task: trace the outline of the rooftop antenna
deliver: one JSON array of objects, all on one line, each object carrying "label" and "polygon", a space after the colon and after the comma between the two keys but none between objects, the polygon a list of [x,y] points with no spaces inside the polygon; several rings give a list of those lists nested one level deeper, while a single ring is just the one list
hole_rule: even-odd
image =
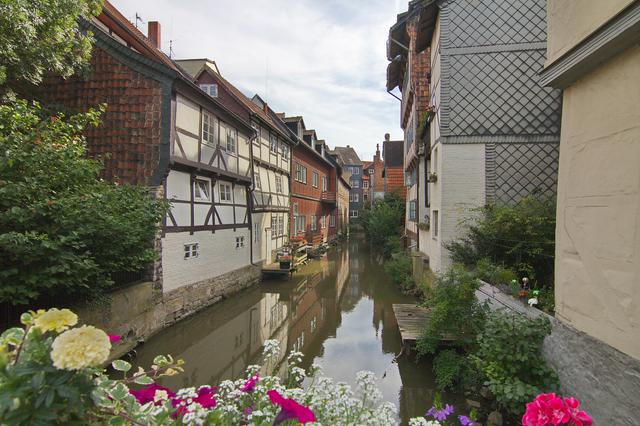
[{"label": "rooftop antenna", "polygon": [[138,27],[138,22],[144,23],[142,22],[144,22],[141,16],[136,12],[135,17],[135,24],[136,30]]}]

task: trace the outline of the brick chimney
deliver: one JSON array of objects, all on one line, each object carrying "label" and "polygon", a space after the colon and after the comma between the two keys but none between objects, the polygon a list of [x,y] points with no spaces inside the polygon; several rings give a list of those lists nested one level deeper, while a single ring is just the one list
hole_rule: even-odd
[{"label": "brick chimney", "polygon": [[158,49],[161,49],[161,27],[159,21],[148,21],[148,33],[147,37],[152,44]]}]

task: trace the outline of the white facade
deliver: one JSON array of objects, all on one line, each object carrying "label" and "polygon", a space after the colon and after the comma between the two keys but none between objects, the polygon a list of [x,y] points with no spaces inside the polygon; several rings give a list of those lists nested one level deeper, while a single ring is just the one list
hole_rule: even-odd
[{"label": "white facade", "polygon": [[171,165],[165,184],[165,198],[172,203],[166,218],[162,246],[163,288],[165,292],[187,285],[214,278],[250,264],[250,237],[247,187],[251,184],[251,168],[249,138],[233,126],[221,119],[213,112],[177,93],[175,101],[175,124],[172,132]]},{"label": "white facade", "polygon": [[270,263],[275,260],[276,251],[288,243],[290,196],[290,183],[291,145],[279,134],[256,121],[251,124],[258,133],[252,144],[253,156],[253,210],[252,217],[254,238],[253,247],[253,254],[254,262]]}]

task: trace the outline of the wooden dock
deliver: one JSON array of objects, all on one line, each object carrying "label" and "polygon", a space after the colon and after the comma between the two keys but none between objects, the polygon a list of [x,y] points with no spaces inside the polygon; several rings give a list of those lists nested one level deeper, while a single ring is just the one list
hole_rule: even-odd
[{"label": "wooden dock", "polygon": [[[393,304],[392,306],[400,332],[403,345],[409,345],[413,344],[422,336],[427,325],[430,319],[430,310],[426,308],[418,306],[414,304]],[[451,342],[456,340],[455,336],[447,335],[442,340],[443,343]]]},{"label": "wooden dock", "polygon": [[283,275],[291,273],[293,270],[293,268],[281,268],[279,262],[275,262],[263,266],[261,271],[265,274],[270,274]]}]

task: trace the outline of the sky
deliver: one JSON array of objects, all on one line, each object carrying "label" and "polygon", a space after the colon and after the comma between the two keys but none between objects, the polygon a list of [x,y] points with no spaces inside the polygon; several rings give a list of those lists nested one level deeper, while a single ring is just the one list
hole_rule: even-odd
[{"label": "sky", "polygon": [[136,13],[144,20],[137,25],[146,35],[147,21],[160,21],[162,50],[168,53],[171,39],[173,59],[206,58],[214,60],[223,76],[250,97],[257,92],[276,112],[285,112],[287,116],[303,115],[307,128],[316,130],[319,139],[325,139],[330,147],[350,145],[355,148],[361,159],[371,161],[378,143],[382,143],[385,133],[390,133],[392,139],[403,139],[399,124],[399,101],[386,92],[386,42],[389,27],[395,23],[396,14],[406,10],[408,0],[109,0],[133,23]]}]

